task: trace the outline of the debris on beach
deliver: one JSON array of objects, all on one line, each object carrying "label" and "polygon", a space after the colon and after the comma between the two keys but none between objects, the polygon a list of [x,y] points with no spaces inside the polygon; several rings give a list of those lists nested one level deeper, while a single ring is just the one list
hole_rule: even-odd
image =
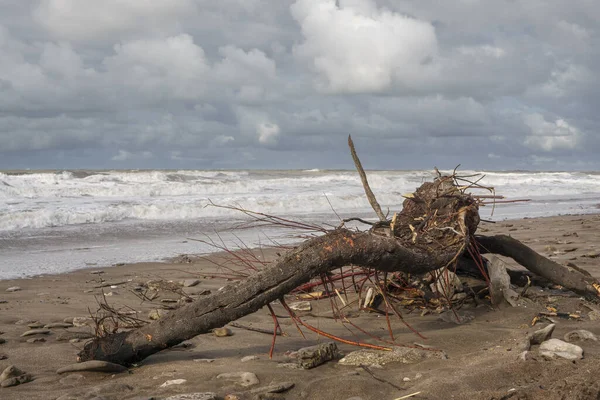
[{"label": "debris on beach", "polygon": [[297,365],[302,368],[306,369],[310,369],[335,359],[339,356],[339,351],[335,342],[327,342],[316,345],[302,348],[288,355],[288,357],[296,359]]},{"label": "debris on beach", "polygon": [[9,365],[11,366],[6,367],[0,375],[0,387],[5,388],[15,386],[29,382],[33,380],[33,377],[29,374],[21,370],[13,365]]},{"label": "debris on beach", "polygon": [[[478,234],[479,208],[506,201],[472,175],[460,175],[456,170],[447,175],[435,169],[436,177],[405,195],[401,211],[385,215],[371,190],[350,137],[349,147],[369,202],[378,218],[376,222],[355,218],[343,220],[335,227],[292,221],[232,206],[210,205],[243,213],[252,223],[304,230],[307,238],[301,245],[287,248],[273,263],[268,263],[244,246],[237,253],[214,241],[212,246],[223,252],[222,278],[235,281],[200,299],[193,299],[182,290],[184,282],[155,279],[140,285],[144,290],[134,292],[144,301],[151,301],[167,292],[179,295],[180,301],[167,305],[173,308],[168,318],[172,323],[139,321],[140,327],[126,330],[120,315],[104,306],[102,317],[95,318],[97,336],[78,353],[81,360],[103,360],[126,366],[137,363],[147,357],[198,335],[213,331],[216,336],[222,326],[266,307],[273,318],[273,331],[269,358],[273,355],[276,339],[284,333],[278,319],[289,318],[299,331],[309,331],[334,341],[375,351],[392,353],[396,346],[392,318],[396,318],[417,336],[424,337],[401,316],[403,309],[423,315],[438,315],[447,322],[463,323],[472,319],[478,306],[509,304],[514,307],[526,308],[543,300],[572,294],[591,300],[600,300],[600,282],[582,269],[562,265],[540,254],[512,236]],[[351,321],[353,316],[364,311],[378,314],[387,326],[388,340],[378,337],[374,344],[337,336],[312,325],[296,311],[310,309],[286,302],[291,296],[307,301],[313,297],[300,297],[320,292],[317,298],[327,298],[331,306],[331,316],[358,337],[373,334]],[[307,369],[335,358],[338,349],[328,345],[298,358],[298,364]],[[552,310],[539,313],[536,320],[557,318],[581,319],[581,313]],[[511,258],[529,271],[512,271],[488,254]],[[365,231],[346,226],[350,221],[367,225]],[[274,304],[283,307],[286,316],[273,309]]]},{"label": "debris on beach", "polygon": [[221,328],[217,328],[213,329],[213,332],[214,336],[219,337],[223,337],[232,336],[233,334],[232,330],[228,328],[223,327]]}]

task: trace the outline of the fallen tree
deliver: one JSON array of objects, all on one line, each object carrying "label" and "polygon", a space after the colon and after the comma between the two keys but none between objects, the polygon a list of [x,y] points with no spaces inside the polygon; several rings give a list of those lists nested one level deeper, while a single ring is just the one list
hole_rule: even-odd
[{"label": "fallen tree", "polygon": [[234,283],[215,293],[177,309],[156,321],[139,328],[96,338],[86,344],[79,354],[78,361],[102,360],[124,365],[131,365],[153,354],[254,312],[285,296],[299,286],[332,270],[351,265],[383,272],[402,272],[412,274],[421,274],[442,268],[453,268],[463,254],[496,253],[512,258],[529,270],[591,299],[599,299],[600,284],[588,274],[572,268],[564,267],[540,255],[515,239],[507,236],[477,236],[476,231],[480,220],[478,212],[479,199],[467,192],[470,186],[460,186],[454,176],[439,176],[432,182],[427,182],[406,198],[401,211],[388,220],[381,210],[369,188],[350,139],[350,147],[369,199],[381,220],[365,232],[352,231],[342,226],[305,242],[284,254],[270,265],[242,281]]}]

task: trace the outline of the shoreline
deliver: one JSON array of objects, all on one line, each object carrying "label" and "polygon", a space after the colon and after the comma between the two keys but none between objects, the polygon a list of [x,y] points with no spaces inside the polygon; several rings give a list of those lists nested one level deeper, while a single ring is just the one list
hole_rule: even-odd
[{"label": "shoreline", "polygon": [[[182,253],[172,256],[153,258],[146,260],[131,262],[118,261],[110,264],[104,264],[92,262],[85,262],[86,266],[68,271],[56,273],[47,273],[27,276],[16,278],[4,278],[0,276],[0,285],[4,282],[8,281],[25,280],[34,279],[40,277],[48,277],[73,273],[80,271],[100,269],[120,268],[127,265],[144,264],[173,264],[180,263],[176,260],[186,256],[195,259],[208,256],[216,255],[223,250],[215,250],[215,251],[192,253],[194,252]],[[483,221],[479,224],[477,233],[494,233],[499,230],[494,227],[526,221],[540,221],[542,224],[545,221],[550,221],[575,218],[600,216],[600,211],[592,213],[570,214],[566,214],[554,216],[531,217],[527,217],[512,219],[507,219],[493,222]],[[262,247],[257,246],[250,249],[257,250]],[[185,242],[189,241],[193,242],[193,239],[187,238]],[[266,246],[266,250],[273,246]],[[508,231],[509,234],[515,231]],[[301,240],[296,243],[301,243]]]},{"label": "shoreline", "polygon": [[[302,338],[289,318],[279,320],[287,336],[277,338],[274,360],[267,358],[272,336],[232,327],[233,337],[217,337],[210,333],[199,335],[180,346],[165,350],[148,358],[127,373],[112,375],[95,372],[86,372],[57,375],[56,370],[72,363],[84,341],[70,343],[67,338],[93,331],[89,320],[81,326],[53,329],[49,333],[21,337],[31,323],[47,324],[87,316],[98,308],[97,298],[103,295],[113,307],[128,307],[145,320],[152,311],[166,304],[159,301],[180,298],[172,293],[162,293],[154,303],[142,302],[134,293],[137,286],[158,279],[178,281],[197,278],[198,285],[183,288],[188,295],[200,301],[207,291],[215,291],[231,282],[225,277],[217,277],[215,264],[223,254],[213,253],[206,259],[191,259],[191,263],[163,262],[126,264],[118,267],[95,267],[67,273],[0,281],[0,332],[5,344],[0,344],[1,368],[13,365],[33,375],[32,382],[9,388],[0,388],[0,396],[3,400],[32,399],[92,399],[91,393],[106,400],[161,399],[181,393],[216,392],[221,398],[230,393],[240,393],[240,399],[255,399],[244,387],[215,378],[222,373],[245,371],[257,374],[261,386],[291,381],[296,385],[283,395],[287,399],[329,398],[345,400],[358,395],[364,400],[393,399],[421,390],[425,399],[448,398],[449,392],[457,399],[492,399],[507,395],[511,389],[526,392],[531,399],[587,398],[574,395],[577,386],[593,390],[600,369],[600,342],[581,343],[586,356],[575,363],[570,361],[518,360],[518,346],[525,336],[544,326],[544,321],[531,328],[532,317],[550,305],[565,313],[579,312],[583,317],[578,320],[556,319],[555,339],[574,329],[587,329],[600,337],[599,321],[592,321],[578,298],[564,297],[549,291],[529,306],[494,310],[487,305],[465,305],[461,310],[468,310],[476,318],[460,326],[440,319],[438,314],[402,311],[405,320],[428,339],[419,338],[396,319],[391,321],[396,342],[403,344],[422,343],[443,350],[450,360],[429,359],[413,364],[392,363],[370,371],[377,376],[393,383],[402,390],[376,380],[364,370],[331,362],[310,370],[285,369],[279,366],[286,358],[285,353],[328,340],[308,332]],[[590,257],[600,253],[600,213],[568,216],[533,218],[480,224],[478,234],[510,234],[542,254],[562,264],[571,262],[600,278],[600,258]],[[360,332],[354,337],[340,324],[332,319],[329,299],[311,301],[312,311],[302,313],[303,320],[329,333],[351,339],[372,340]],[[353,312],[351,322],[386,340],[386,319],[377,313]],[[240,319],[239,323],[261,329],[272,329],[272,317],[264,309]],[[160,387],[165,381],[185,378],[183,384]],[[358,349],[352,346],[337,344],[344,355]],[[271,249],[257,255],[269,259],[277,252]],[[285,314],[281,305],[273,304],[277,314]],[[5,289],[19,285],[21,290],[8,293]],[[29,338],[45,340],[28,342]]]}]

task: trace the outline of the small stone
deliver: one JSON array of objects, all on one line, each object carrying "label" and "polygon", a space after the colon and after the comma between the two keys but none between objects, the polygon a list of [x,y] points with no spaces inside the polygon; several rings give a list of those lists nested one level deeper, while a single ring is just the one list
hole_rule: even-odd
[{"label": "small stone", "polygon": [[423,375],[420,373],[418,373],[416,374],[414,379],[420,379]]},{"label": "small stone", "polygon": [[64,328],[68,328],[73,327],[73,323],[57,322],[55,323],[50,323],[45,325],[44,328],[49,329]]},{"label": "small stone", "polygon": [[241,359],[241,362],[246,362],[256,360],[260,359],[259,358],[258,356],[250,355],[251,356],[246,356]]},{"label": "small stone", "polygon": [[165,398],[164,400],[217,400],[217,394],[212,392],[198,392],[200,393],[196,393],[180,394],[176,395]]},{"label": "small stone", "polygon": [[311,303],[307,301],[302,301],[300,302],[294,302],[289,304],[290,309],[297,311],[311,311],[312,309]]},{"label": "small stone", "polygon": [[0,360],[3,360],[8,359],[8,356],[4,355],[6,354],[1,354],[0,352]]},{"label": "small stone", "polygon": [[20,335],[22,337],[24,337],[39,334],[49,334],[51,331],[47,329],[33,329],[28,331],[27,331]]},{"label": "small stone", "polygon": [[590,311],[588,314],[588,319],[589,317],[590,321],[599,321],[600,319],[600,311],[599,311],[593,310],[595,311]]},{"label": "small stone", "polygon": [[403,380],[403,382],[409,382],[412,380],[408,377],[404,377]]},{"label": "small stone", "polygon": [[6,367],[0,375],[0,382],[10,378],[17,377],[24,374],[25,373],[18,368],[13,365],[8,365],[10,366]]},{"label": "small stone", "polygon": [[231,336],[233,335],[233,333],[230,329],[226,328],[222,327],[224,328],[217,328],[213,329],[213,334],[218,337],[222,337]]},{"label": "small stone", "polygon": [[20,288],[22,287],[15,286],[14,287],[10,287],[6,289],[6,292],[15,292],[23,290]]},{"label": "small stone", "polygon": [[542,356],[549,359],[562,358],[570,360],[575,360],[583,358],[583,349],[580,347],[563,341],[558,339],[551,339],[544,342],[540,345],[539,351]]},{"label": "small stone", "polygon": [[598,341],[598,338],[593,333],[586,330],[575,330],[569,332],[565,334],[564,338],[566,342],[583,341],[590,340],[594,341]]},{"label": "small stone", "polygon": [[168,311],[161,309],[153,309],[155,310],[151,310],[148,315],[148,318],[152,320],[157,320],[163,317],[168,314]]},{"label": "small stone", "polygon": [[257,376],[253,373],[249,372],[232,372],[230,373],[224,373],[217,375],[216,379],[221,379],[225,380],[234,381],[240,385],[246,387],[254,385],[259,384],[259,380]]},{"label": "small stone", "polygon": [[533,353],[530,351],[523,351],[518,355],[517,359],[521,361],[526,361],[533,360],[534,358]]},{"label": "small stone", "polygon": [[39,337],[35,338],[31,338],[26,341],[28,343],[35,343],[46,342],[46,339],[42,337]]},{"label": "small stone", "polygon": [[81,339],[77,338],[72,338],[74,339],[70,339],[69,342],[70,343],[77,343],[81,342]]},{"label": "small stone", "polygon": [[44,324],[43,324],[39,322],[34,322],[26,325],[31,329],[39,329],[44,327]]},{"label": "small stone", "polygon": [[166,387],[174,385],[180,385],[185,383],[188,381],[185,379],[176,379],[172,380],[168,380],[159,386],[162,387]]},{"label": "small stone", "polygon": [[281,393],[286,391],[289,390],[295,386],[296,385],[292,382],[281,382],[283,383],[269,385],[267,386],[256,388],[251,390],[250,393],[254,394],[263,393]]},{"label": "small stone", "polygon": [[10,378],[1,381],[0,386],[4,388],[14,386],[32,381],[32,376],[29,374],[22,374],[22,375],[15,377]]},{"label": "small stone", "polygon": [[549,324],[549,325],[545,327],[542,329],[536,331],[529,336],[529,340],[531,345],[535,345],[540,344],[548,340],[551,336],[555,328],[556,324]]},{"label": "small stone", "polygon": [[231,394],[227,394],[224,398],[224,400],[241,400],[237,395]]},{"label": "small stone", "polygon": [[215,359],[209,359],[203,358],[201,359],[196,359],[192,360],[195,362],[204,363],[211,363],[215,361]]},{"label": "small stone", "polygon": [[94,322],[92,318],[88,317],[74,317],[71,321],[74,326],[79,327],[86,326],[91,324]]},{"label": "small stone", "polygon": [[336,358],[339,354],[337,346],[335,342],[326,342],[318,345],[301,348],[294,354],[298,361],[298,365],[305,369],[313,368]]},{"label": "small stone", "polygon": [[184,288],[185,287],[193,287],[199,284],[200,282],[200,280],[196,279],[186,279],[181,282]]}]

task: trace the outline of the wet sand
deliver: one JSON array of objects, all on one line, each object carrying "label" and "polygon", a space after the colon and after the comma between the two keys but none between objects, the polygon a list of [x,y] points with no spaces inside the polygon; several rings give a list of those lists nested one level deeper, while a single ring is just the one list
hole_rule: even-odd
[{"label": "wet sand", "polygon": [[[0,369],[13,365],[33,375],[34,381],[17,386],[0,389],[0,399],[161,399],[181,393],[214,392],[221,398],[234,392],[242,399],[257,398],[248,390],[275,383],[293,382],[295,386],[278,397],[288,399],[348,399],[356,396],[362,399],[395,399],[420,391],[413,399],[581,399],[596,398],[600,392],[600,343],[592,341],[578,343],[584,350],[584,359],[575,361],[561,360],[548,361],[540,357],[525,361],[518,360],[519,345],[528,334],[545,326],[547,322],[541,321],[533,328],[530,323],[535,315],[550,305],[561,312],[581,314],[580,319],[556,319],[557,326],[552,337],[562,339],[565,333],[575,329],[585,329],[600,336],[600,322],[592,320],[581,299],[545,289],[526,307],[493,309],[485,299],[479,306],[468,302],[460,311],[468,310],[476,317],[470,322],[460,325],[440,320],[437,314],[403,313],[406,321],[428,339],[418,337],[397,320],[393,320],[393,331],[397,344],[421,343],[443,350],[448,356],[447,361],[434,358],[411,364],[393,363],[369,369],[380,381],[360,367],[340,365],[334,360],[310,370],[282,368],[280,363],[289,362],[284,353],[329,340],[307,331],[303,339],[289,318],[280,321],[287,336],[278,337],[273,360],[268,357],[272,336],[232,327],[233,336],[217,337],[211,333],[200,335],[186,342],[186,346],[169,349],[150,357],[127,372],[113,375],[104,373],[86,372],[57,375],[56,369],[73,363],[84,341],[70,343],[66,332],[91,332],[91,326],[51,329],[50,334],[21,337],[32,321],[46,324],[89,315],[98,308],[97,298],[103,293],[113,293],[105,298],[115,307],[129,307],[146,320],[150,311],[160,306],[162,299],[180,297],[163,291],[154,302],[143,302],[133,293],[135,287],[150,280],[172,280],[199,279],[200,284],[182,290],[200,300],[206,290],[215,291],[231,282],[221,277],[211,277],[217,269],[213,263],[220,255],[215,255],[208,259],[184,258],[165,263],[142,263],[102,268],[103,274],[88,269],[60,275],[48,275],[27,279],[0,281],[0,338],[6,341],[0,345],[0,353],[8,358],[0,361]],[[563,264],[572,262],[600,279],[600,215],[587,215],[515,220],[493,224],[481,222],[479,234],[503,233],[512,235],[537,251]],[[332,334],[354,339],[375,342],[359,332],[356,338],[330,316],[330,300],[311,301],[313,311],[301,313],[306,322]],[[376,313],[353,312],[352,322],[373,334],[387,339],[386,318]],[[261,383],[245,388],[235,383],[216,378],[220,373],[242,371],[255,373]],[[272,320],[267,310],[263,309],[236,322],[268,330],[272,329]],[[185,383],[160,388],[165,381],[185,378]],[[358,349],[344,344],[337,344],[344,355]],[[273,250],[257,254],[268,259],[275,257]],[[277,315],[286,315],[280,304],[274,306]],[[6,292],[7,288],[19,286],[20,291]],[[32,338],[42,338],[46,341],[29,343]],[[506,260],[508,267],[517,268],[513,261]],[[249,361],[241,362],[246,356],[257,356]],[[97,288],[108,283],[116,287]]]}]

